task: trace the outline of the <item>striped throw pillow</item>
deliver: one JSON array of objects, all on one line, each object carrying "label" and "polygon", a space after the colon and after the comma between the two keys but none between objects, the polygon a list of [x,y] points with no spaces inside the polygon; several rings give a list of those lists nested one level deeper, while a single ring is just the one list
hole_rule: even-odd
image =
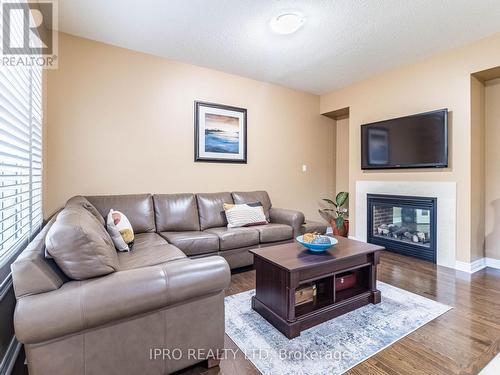
[{"label": "striped throw pillow", "polygon": [[238,204],[224,204],[224,208],[228,224],[227,227],[232,228],[256,225],[267,224],[267,222],[262,205]]}]

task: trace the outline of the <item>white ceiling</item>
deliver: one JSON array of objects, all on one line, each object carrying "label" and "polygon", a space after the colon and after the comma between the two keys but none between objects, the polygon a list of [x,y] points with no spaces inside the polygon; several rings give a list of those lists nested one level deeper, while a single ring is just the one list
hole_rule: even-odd
[{"label": "white ceiling", "polygon": [[[286,86],[318,94],[322,94],[364,79],[395,67],[414,62],[438,52],[469,43],[500,31],[500,0],[99,0],[59,0],[59,29],[71,34],[135,50]],[[293,35],[277,35],[270,30],[269,20],[281,12],[290,10],[299,11],[307,18],[304,26]]]}]

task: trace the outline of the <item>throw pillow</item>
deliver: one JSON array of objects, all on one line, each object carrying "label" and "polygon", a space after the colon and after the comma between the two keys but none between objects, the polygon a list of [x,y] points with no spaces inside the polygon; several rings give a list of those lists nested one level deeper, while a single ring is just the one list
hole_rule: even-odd
[{"label": "throw pillow", "polygon": [[130,251],[133,244],[134,238],[134,234],[133,229],[128,219],[122,212],[111,209],[108,215],[107,220],[107,228],[113,242],[115,246],[118,251]]},{"label": "throw pillow", "polygon": [[69,206],[74,205],[80,206],[84,208],[92,214],[99,222],[103,227],[105,224],[103,217],[99,212],[85,197],[81,196],[74,196],[67,201],[65,206]]},{"label": "throw pillow", "polygon": [[267,222],[262,205],[260,204],[224,204],[224,208],[228,224],[227,227],[232,228],[249,226],[267,224]]},{"label": "throw pillow", "polygon": [[46,250],[65,274],[71,279],[82,280],[108,274],[118,269],[119,265],[117,254],[112,241],[107,231],[91,213],[81,206],[71,205],[64,208],[57,216],[56,220],[50,228],[45,239]]}]

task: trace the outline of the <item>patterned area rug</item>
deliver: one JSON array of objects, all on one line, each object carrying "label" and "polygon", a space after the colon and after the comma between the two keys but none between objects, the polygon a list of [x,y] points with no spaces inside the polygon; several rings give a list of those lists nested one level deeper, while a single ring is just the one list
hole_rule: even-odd
[{"label": "patterned area rug", "polygon": [[253,290],[230,296],[225,298],[226,332],[252,363],[265,375],[305,374],[310,375],[341,374],[451,309],[451,307],[381,282],[377,282],[378,288],[382,294],[382,303],[375,305],[368,305],[302,332],[299,337],[289,340],[251,308],[251,297],[255,294]]}]

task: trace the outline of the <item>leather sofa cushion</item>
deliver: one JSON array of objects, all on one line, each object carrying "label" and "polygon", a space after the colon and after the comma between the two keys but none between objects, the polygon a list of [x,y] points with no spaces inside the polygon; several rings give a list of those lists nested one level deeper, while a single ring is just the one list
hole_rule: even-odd
[{"label": "leather sofa cushion", "polygon": [[293,229],[290,225],[282,224],[270,223],[270,224],[255,226],[251,227],[259,232],[260,240],[261,243],[275,242],[278,241],[288,240],[293,238]]},{"label": "leather sofa cushion", "polygon": [[251,192],[232,192],[232,196],[235,204],[245,204],[259,202],[262,204],[264,211],[267,220],[270,221],[269,211],[272,205],[268,193],[265,191],[255,191]]},{"label": "leather sofa cushion", "polygon": [[45,239],[47,251],[64,273],[71,279],[82,280],[108,274],[118,269],[119,265],[118,259],[114,245],[107,231],[91,213],[82,207],[71,205],[63,209],[57,216],[56,220],[50,228]]},{"label": "leather sofa cushion", "polygon": [[141,251],[150,247],[156,247],[164,245],[168,245],[167,240],[163,238],[163,237],[156,233],[141,233],[136,236],[134,242],[132,249],[137,252]]},{"label": "leather sofa cushion", "polygon": [[91,204],[95,206],[103,218],[107,218],[110,209],[121,211],[126,215],[130,222],[135,233],[155,232],[155,222],[152,198],[151,194],[133,194],[129,195],[90,196],[86,197]]},{"label": "leather sofa cushion", "polygon": [[185,232],[161,232],[160,235],[165,238],[168,242],[182,250],[185,254],[189,256],[214,252],[219,251],[219,239],[217,235],[210,233],[198,231],[189,231]]},{"label": "leather sofa cushion", "polygon": [[249,266],[253,265],[254,258],[252,253],[251,255],[248,248],[246,249],[239,248],[239,249],[227,250],[219,252],[219,255],[223,257],[228,263],[231,269],[235,269]]},{"label": "leather sofa cushion", "polygon": [[294,236],[298,236],[300,233],[301,227],[305,220],[304,214],[302,212],[294,210],[272,207],[270,210],[270,223],[284,224],[288,225],[292,227],[294,232]]},{"label": "leather sofa cushion", "polygon": [[200,228],[199,223],[198,211],[196,199],[194,194],[155,194],[153,197],[154,202],[157,232],[178,231],[199,231]]},{"label": "leather sofa cushion", "polygon": [[259,244],[259,233],[257,230],[250,228],[235,228],[219,227],[205,230],[205,232],[214,234],[218,236],[220,245],[220,250],[227,250],[250,246]]},{"label": "leather sofa cushion", "polygon": [[96,208],[96,207],[91,204],[88,200],[88,199],[82,196],[74,196],[67,201],[65,206],[77,205],[82,207],[89,211],[104,227],[105,223],[105,219],[104,218]]},{"label": "leather sofa cushion", "polygon": [[25,344],[35,344],[119,321],[187,301],[222,291],[230,283],[230,272],[227,262],[218,255],[201,259],[183,259],[154,266],[127,270],[113,273],[106,276],[78,282],[72,281],[65,283],[58,289],[48,293],[27,296],[18,300],[16,307],[15,330],[18,340]]},{"label": "leather sofa cushion", "polygon": [[156,265],[175,260],[186,258],[186,255],[180,250],[174,246],[167,243],[167,241],[159,235],[155,233],[141,233],[136,236],[132,250],[129,252],[122,252],[118,253],[118,258],[120,266],[120,271]]},{"label": "leather sofa cushion", "polygon": [[233,204],[233,200],[231,194],[227,192],[223,192],[219,193],[210,193],[196,194],[197,199],[200,223],[200,229],[203,230],[210,228],[227,226],[227,222],[223,205],[225,204]]}]

